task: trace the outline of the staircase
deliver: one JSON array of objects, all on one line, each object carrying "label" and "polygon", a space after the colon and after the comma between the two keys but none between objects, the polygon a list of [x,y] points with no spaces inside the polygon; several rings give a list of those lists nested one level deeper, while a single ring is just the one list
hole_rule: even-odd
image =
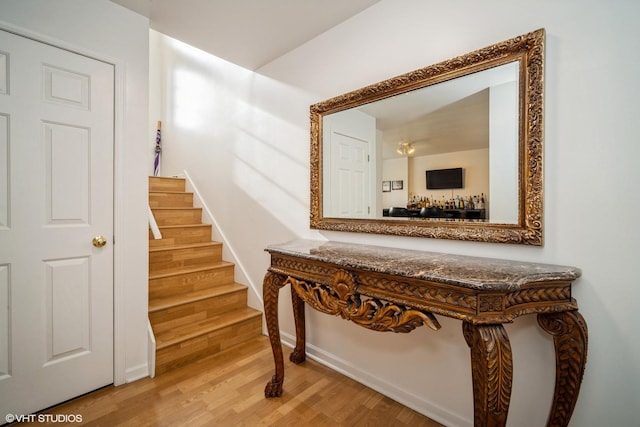
[{"label": "staircase", "polygon": [[156,375],[186,364],[208,355],[213,354],[260,335],[262,326],[261,313],[247,306],[247,288],[234,282],[234,263],[222,261],[222,243],[211,241],[211,225],[201,223],[202,209],[193,207],[193,194],[185,192],[185,180],[178,178],[149,177],[149,203],[162,235],[162,239],[155,239],[149,230],[149,317],[156,340]]}]

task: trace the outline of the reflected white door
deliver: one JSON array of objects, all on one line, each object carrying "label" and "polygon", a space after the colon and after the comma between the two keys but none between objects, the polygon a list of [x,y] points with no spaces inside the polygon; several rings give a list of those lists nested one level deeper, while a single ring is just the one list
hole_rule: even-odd
[{"label": "reflected white door", "polygon": [[334,217],[358,218],[367,217],[369,213],[369,172],[368,158],[369,149],[367,141],[337,133],[332,133],[331,138],[331,151],[332,155],[331,168],[331,205]]},{"label": "reflected white door", "polygon": [[354,109],[324,116],[322,120],[323,134],[323,148],[322,152],[323,160],[323,216],[328,217],[355,218],[371,217],[372,200],[375,203],[375,168],[371,168],[371,157],[376,151],[376,122],[374,117]]},{"label": "reflected white door", "polygon": [[[0,30],[0,421],[8,414],[27,414],[47,407],[113,382],[113,147],[114,69],[112,65],[8,33]],[[106,246],[95,247],[91,239],[101,235],[106,238]]]}]

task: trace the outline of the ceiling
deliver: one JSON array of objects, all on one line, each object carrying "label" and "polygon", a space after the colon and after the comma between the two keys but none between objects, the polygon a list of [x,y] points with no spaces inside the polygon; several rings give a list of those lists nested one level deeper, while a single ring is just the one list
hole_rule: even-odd
[{"label": "ceiling", "polygon": [[376,118],[376,128],[382,132],[383,149],[382,156],[385,159],[403,156],[395,152],[401,142],[410,142],[416,150],[410,157],[412,157],[489,148],[489,129],[490,115],[489,88],[512,82],[513,86],[514,103],[517,98],[518,62],[506,64],[470,74],[367,104],[357,108],[368,115]]},{"label": "ceiling", "polygon": [[151,28],[233,63],[250,70],[256,70],[373,5],[380,0],[163,0],[110,0],[149,18]]}]

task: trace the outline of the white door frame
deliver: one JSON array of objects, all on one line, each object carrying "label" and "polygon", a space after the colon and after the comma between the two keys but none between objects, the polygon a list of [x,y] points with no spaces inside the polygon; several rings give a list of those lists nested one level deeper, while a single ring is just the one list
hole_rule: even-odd
[{"label": "white door frame", "polygon": [[114,190],[114,224],[113,249],[114,253],[113,264],[114,271],[113,278],[113,305],[114,309],[113,318],[113,342],[114,362],[113,371],[114,385],[120,385],[126,382],[126,367],[125,304],[125,280],[124,269],[125,261],[119,248],[123,246],[122,242],[126,239],[123,227],[124,209],[124,195],[125,191],[122,153],[124,152],[124,135],[125,66],[123,62],[114,58],[82,48],[78,46],[55,39],[51,37],[0,21],[0,29],[30,39],[110,64],[114,66]]}]

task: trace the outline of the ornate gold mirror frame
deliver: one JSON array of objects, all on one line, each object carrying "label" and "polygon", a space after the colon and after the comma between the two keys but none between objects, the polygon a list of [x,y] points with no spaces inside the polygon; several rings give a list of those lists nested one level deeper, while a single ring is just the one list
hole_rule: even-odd
[{"label": "ornate gold mirror frame", "polygon": [[[457,57],[374,84],[310,106],[311,128],[310,170],[311,200],[310,224],[313,229],[475,241],[535,245],[541,246],[543,242],[543,125],[544,28],[533,32]],[[323,133],[323,120],[324,116],[454,79],[502,65],[517,61],[519,65],[518,136],[518,221],[513,224],[503,224],[480,221],[467,221],[444,219],[410,218],[405,219],[355,218],[336,218],[323,216]]]}]

